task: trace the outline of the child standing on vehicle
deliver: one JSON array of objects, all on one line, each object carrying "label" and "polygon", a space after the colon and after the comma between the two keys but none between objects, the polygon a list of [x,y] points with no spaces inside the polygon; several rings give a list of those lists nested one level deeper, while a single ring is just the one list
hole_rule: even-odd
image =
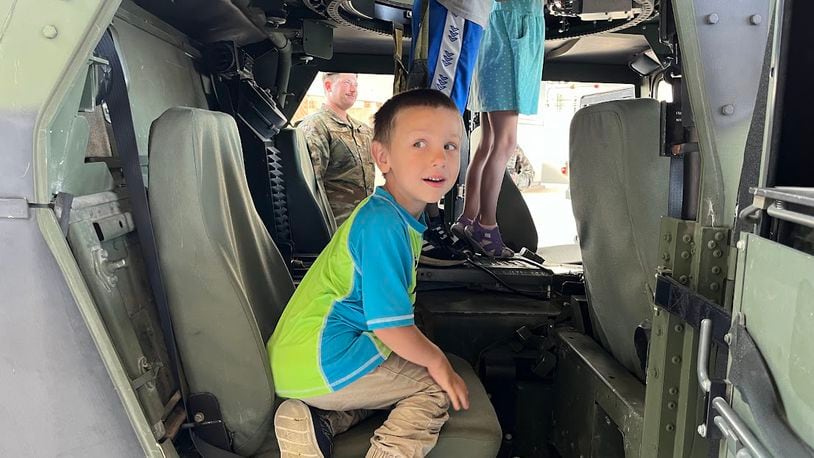
[{"label": "child standing on vehicle", "polygon": [[496,219],[497,202],[507,162],[516,150],[519,114],[536,114],[542,76],[545,30],[543,0],[506,0],[495,2],[482,41],[472,91],[471,110],[481,112],[481,141],[467,171],[465,205],[464,212],[451,228],[453,233],[470,241],[472,245],[484,254],[499,258],[509,258],[515,254],[504,244]]},{"label": "child standing on vehicle", "polygon": [[375,115],[372,153],[387,182],[359,204],[311,268],[289,302],[268,345],[276,392],[287,399],[275,414],[275,429],[282,456],[331,456],[331,436],[344,432],[374,409],[393,408],[384,424],[376,430],[366,457],[424,456],[435,446],[441,426],[447,421],[450,402],[455,409],[468,408],[468,391],[461,377],[453,370],[445,355],[414,326],[413,305],[415,299],[416,267],[425,226],[421,216],[427,203],[437,202],[453,185],[458,174],[462,125],[456,106],[447,96],[435,90],[421,89],[398,94],[385,103]]}]

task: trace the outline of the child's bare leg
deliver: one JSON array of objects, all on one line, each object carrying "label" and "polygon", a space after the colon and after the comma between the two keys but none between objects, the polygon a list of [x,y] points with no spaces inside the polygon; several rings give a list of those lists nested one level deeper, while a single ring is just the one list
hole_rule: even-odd
[{"label": "child's bare leg", "polygon": [[498,111],[489,113],[487,115],[494,140],[492,148],[484,166],[480,191],[480,223],[485,226],[493,226],[497,224],[496,217],[497,202],[503,178],[505,173],[508,160],[514,152],[517,144],[518,113],[514,111]]},{"label": "child's bare leg", "polygon": [[481,116],[481,138],[478,146],[470,162],[466,177],[466,195],[463,216],[470,220],[475,220],[480,212],[481,200],[481,190],[483,173],[493,144],[493,138],[492,129],[487,115],[484,112]]}]

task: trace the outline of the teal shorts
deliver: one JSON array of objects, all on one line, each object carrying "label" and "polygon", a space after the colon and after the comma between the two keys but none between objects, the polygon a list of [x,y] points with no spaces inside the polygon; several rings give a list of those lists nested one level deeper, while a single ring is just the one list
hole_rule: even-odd
[{"label": "teal shorts", "polygon": [[481,44],[473,82],[470,109],[478,112],[513,111],[528,115],[537,113],[544,54],[545,24],[542,0],[508,0],[495,3]]}]

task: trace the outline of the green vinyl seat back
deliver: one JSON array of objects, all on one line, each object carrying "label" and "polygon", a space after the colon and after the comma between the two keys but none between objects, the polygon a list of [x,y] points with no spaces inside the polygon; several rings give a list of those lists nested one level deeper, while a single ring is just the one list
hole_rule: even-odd
[{"label": "green vinyl seat back", "polygon": [[609,352],[632,372],[642,378],[641,364],[634,345],[634,333],[639,324],[652,315],[651,306],[655,271],[658,261],[660,218],[668,213],[669,160],[660,156],[661,138],[660,103],[652,99],[627,99],[596,104],[580,109],[572,119],[570,134],[570,181],[572,202],[582,256],[590,309],[600,341]]}]

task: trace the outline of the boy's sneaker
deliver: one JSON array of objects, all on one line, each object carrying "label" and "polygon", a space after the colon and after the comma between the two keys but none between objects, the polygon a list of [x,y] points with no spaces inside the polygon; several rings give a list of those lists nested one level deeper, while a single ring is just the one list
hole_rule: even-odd
[{"label": "boy's sneaker", "polygon": [[465,254],[454,246],[456,242],[443,225],[443,221],[436,224],[430,223],[428,228],[424,235],[424,243],[421,254],[419,259],[419,263],[439,267],[446,267],[463,264],[467,258]]},{"label": "boy's sneaker", "polygon": [[299,400],[290,399],[283,402],[278,408],[275,414],[274,421],[275,432],[282,458],[305,457],[311,457],[328,458],[332,456],[332,434],[329,423],[319,414],[317,409],[311,407]]}]

